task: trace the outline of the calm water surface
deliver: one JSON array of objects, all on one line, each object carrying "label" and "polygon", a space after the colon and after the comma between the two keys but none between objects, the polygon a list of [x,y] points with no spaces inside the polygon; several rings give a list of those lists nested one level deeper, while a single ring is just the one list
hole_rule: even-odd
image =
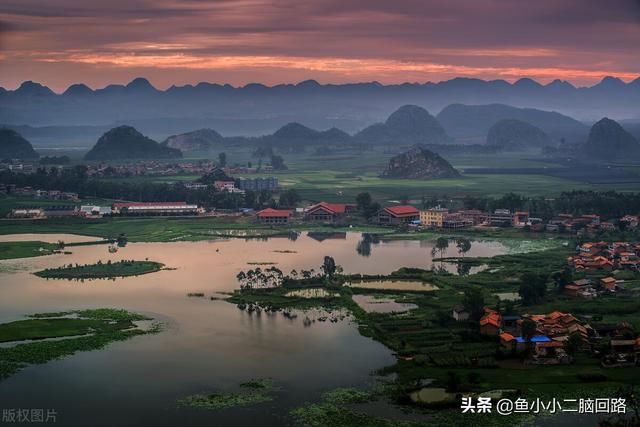
[{"label": "calm water surface", "polygon": [[[394,362],[391,352],[380,344],[360,335],[351,321],[303,323],[304,313],[292,320],[280,315],[250,315],[223,301],[210,301],[208,296],[237,289],[235,276],[239,271],[256,267],[247,263],[271,262],[284,271],[319,268],[324,256],[331,255],[349,273],[385,274],[403,266],[430,268],[433,242],[401,241],[374,243],[365,257],[357,251],[362,236],[350,233],[336,238],[316,239],[303,234],[295,241],[286,239],[159,243],[133,243],[113,254],[108,253],[106,245],[70,247],[71,255],[58,254],[45,257],[0,261],[0,322],[16,320],[29,313],[100,307],[115,307],[149,314],[167,324],[162,333],[111,344],[105,350],[82,353],[43,365],[32,366],[0,383],[0,409],[51,408],[58,412],[58,425],[83,426],[185,425],[208,426],[243,425],[259,421],[259,425],[287,425],[289,409],[305,402],[317,400],[322,392],[338,387],[366,385],[374,381],[371,372]],[[137,277],[83,282],[41,279],[31,274],[40,269],[64,264],[126,259],[141,260],[147,258],[177,269]],[[270,376],[280,388],[272,402],[245,408],[211,412],[176,408],[176,400],[190,394],[208,391],[233,391],[241,381]],[[493,256],[507,251],[500,243],[475,242],[466,256]],[[1,240],[83,241],[95,238],[59,235],[2,236]],[[188,292],[204,292],[207,298],[188,298]],[[444,256],[458,256],[453,244]]]}]

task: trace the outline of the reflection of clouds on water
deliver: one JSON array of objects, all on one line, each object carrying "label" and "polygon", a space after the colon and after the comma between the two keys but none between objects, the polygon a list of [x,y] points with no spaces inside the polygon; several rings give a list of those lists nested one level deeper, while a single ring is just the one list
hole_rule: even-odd
[{"label": "reflection of clouds on water", "polygon": [[[103,425],[122,424],[122,411],[111,411],[113,407],[125,408],[132,423],[141,420],[150,425],[184,425],[184,413],[177,411],[149,411],[149,408],[173,408],[176,397],[205,384],[212,389],[225,389],[246,379],[270,377],[289,386],[282,392],[285,400],[296,406],[315,399],[321,392],[331,388],[360,386],[370,381],[369,372],[394,362],[390,351],[379,343],[361,336],[346,312],[338,310],[291,310],[297,315],[286,317],[283,312],[250,314],[225,301],[185,297],[190,292],[202,292],[208,296],[231,292],[239,287],[235,276],[246,268],[249,261],[274,261],[282,271],[319,269],[325,256],[330,256],[349,273],[387,274],[402,267],[431,268],[431,259],[420,241],[386,241],[378,243],[373,238],[370,256],[361,256],[355,249],[364,236],[358,233],[337,234],[319,241],[302,233],[294,241],[286,236],[268,239],[235,239],[195,242],[131,243],[111,254],[104,245],[74,247],[70,255],[54,254],[0,265],[21,265],[26,269],[10,273],[0,270],[0,322],[16,320],[28,313],[60,311],[82,308],[115,307],[141,313],[154,313],[155,319],[168,319],[170,327],[160,334],[136,338],[109,346],[103,350],[83,353],[48,364],[36,366],[0,383],[0,400],[7,407],[30,407],[36,402],[42,402],[71,418],[65,425],[86,425],[86,420],[99,417]],[[91,282],[47,281],[29,273],[70,263],[92,264],[98,261],[145,258],[176,268],[142,276]],[[221,425],[242,425],[252,423],[259,415],[266,425],[279,425],[289,409],[275,405],[252,411],[215,414]],[[490,256],[505,252],[504,246],[490,242],[474,245],[467,256]],[[210,414],[192,414],[189,425],[211,425]],[[54,236],[53,241],[60,239],[70,242],[72,237]],[[33,235],[28,240],[44,240],[45,236]],[[456,249],[450,247],[451,255],[456,256]],[[62,383],[65,393],[58,392]]]}]

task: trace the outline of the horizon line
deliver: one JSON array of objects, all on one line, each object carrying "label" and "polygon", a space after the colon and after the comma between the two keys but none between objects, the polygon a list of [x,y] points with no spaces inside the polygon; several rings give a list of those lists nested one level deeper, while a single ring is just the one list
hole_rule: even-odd
[{"label": "horizon line", "polygon": [[45,84],[37,81],[25,80],[18,86],[11,89],[0,84],[0,88],[4,89],[8,92],[15,92],[28,83],[36,84],[48,89],[56,95],[62,95],[74,86],[84,86],[94,92],[113,86],[120,87],[127,87],[136,81],[144,81],[155,90],[161,92],[166,92],[174,88],[196,87],[200,85],[208,85],[224,87],[230,87],[234,89],[243,89],[252,86],[261,86],[267,89],[290,86],[296,87],[305,84],[315,84],[322,87],[331,86],[374,85],[385,87],[391,87],[409,85],[426,86],[443,84],[458,80],[476,81],[486,83],[494,83],[503,82],[513,87],[522,81],[530,81],[541,87],[546,87],[558,82],[569,85],[576,89],[586,89],[595,87],[607,80],[616,80],[628,85],[640,80],[640,74],[635,78],[626,79],[613,75],[605,75],[597,82],[590,86],[577,86],[570,81],[557,78],[546,83],[542,83],[534,78],[525,76],[515,79],[484,79],[476,77],[458,76],[452,78],[435,81],[428,80],[423,82],[413,81],[406,81],[398,83],[381,83],[375,80],[365,81],[334,83],[328,82],[322,83],[315,79],[307,79],[296,82],[284,82],[270,85],[258,82],[249,82],[243,85],[233,85],[229,83],[223,83],[208,81],[200,81],[196,83],[186,83],[182,85],[173,84],[163,89],[159,88],[152,83],[148,77],[140,76],[132,78],[128,83],[110,83],[102,87],[93,87],[83,82],[72,83],[67,88],[60,92],[55,91]]}]

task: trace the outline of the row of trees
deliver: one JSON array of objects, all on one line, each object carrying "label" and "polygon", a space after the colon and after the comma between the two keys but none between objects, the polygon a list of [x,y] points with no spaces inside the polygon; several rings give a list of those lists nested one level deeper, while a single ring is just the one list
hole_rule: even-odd
[{"label": "row of trees", "polygon": [[318,272],[314,269],[298,271],[294,269],[288,275],[284,275],[282,271],[274,266],[265,269],[257,268],[239,272],[236,276],[242,290],[255,289],[275,288],[282,287],[285,282],[294,282],[307,281],[313,279],[324,279],[328,284],[332,284],[338,275],[342,274],[343,270],[341,266],[337,265],[332,256],[325,256],[323,262]]},{"label": "row of trees", "polygon": [[76,166],[71,168],[60,169],[56,168],[40,168],[33,174],[15,173],[8,171],[0,171],[0,182],[7,184],[14,184],[19,187],[30,187],[46,190],[60,190],[77,193],[86,198],[123,199],[142,202],[153,201],[171,201],[182,200],[202,206],[211,208],[236,209],[243,207],[250,207],[256,209],[261,209],[265,207],[293,207],[302,200],[294,189],[284,191],[281,195],[279,203],[275,201],[272,191],[262,190],[256,192],[248,190],[244,195],[218,191],[213,188],[191,190],[178,183],[174,184],[145,182],[137,182],[111,181],[88,178],[86,166]]}]

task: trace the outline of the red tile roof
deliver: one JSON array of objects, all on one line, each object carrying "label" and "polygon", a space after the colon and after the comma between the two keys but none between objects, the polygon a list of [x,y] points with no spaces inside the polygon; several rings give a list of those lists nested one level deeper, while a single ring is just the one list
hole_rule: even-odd
[{"label": "red tile roof", "polygon": [[343,214],[346,212],[347,206],[346,204],[334,204],[325,202],[321,202],[313,206],[308,209],[307,213],[310,213],[318,209],[324,209],[334,214]]},{"label": "red tile roof", "polygon": [[515,337],[509,333],[505,332],[504,332],[500,334],[500,338],[501,340],[509,342],[515,340]]},{"label": "red tile roof", "polygon": [[419,211],[415,207],[407,205],[388,207],[383,209],[393,216],[398,217],[410,216],[419,215]]},{"label": "red tile roof", "polygon": [[497,327],[495,328],[499,328],[501,323],[501,318],[500,314],[494,312],[486,315],[481,318],[480,322],[480,326],[491,325]]},{"label": "red tile roof", "polygon": [[268,208],[258,212],[257,215],[259,217],[288,217],[292,215],[292,211],[290,210],[283,210]]}]

